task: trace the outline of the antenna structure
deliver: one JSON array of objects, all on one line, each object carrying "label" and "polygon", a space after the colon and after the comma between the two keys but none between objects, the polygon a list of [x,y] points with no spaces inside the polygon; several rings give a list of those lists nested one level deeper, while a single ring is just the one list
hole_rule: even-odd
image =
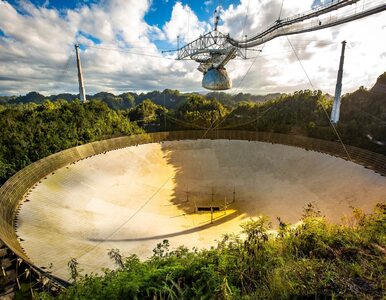
[{"label": "antenna structure", "polygon": [[87,102],[86,96],[84,83],[82,70],[80,57],[79,44],[75,44],[76,55],[77,63],[78,77],[79,89],[80,99],[83,103]]},{"label": "antenna structure", "polygon": [[232,83],[226,71],[225,66],[229,61],[237,57],[244,59],[246,58],[246,49],[256,47],[278,37],[302,33],[319,30],[346,23],[378,13],[386,10],[386,5],[384,1],[376,0],[334,0],[314,8],[309,11],[286,18],[279,19],[260,32],[248,38],[243,38],[240,40],[233,38],[228,34],[224,34],[218,31],[219,14],[218,7],[215,12],[214,21],[214,29],[182,47],[178,47],[177,56],[177,60],[193,60],[199,63],[198,70],[203,73],[202,86],[207,89],[214,90],[226,90],[232,88]]},{"label": "antenna structure", "polygon": [[331,115],[331,122],[335,124],[337,124],[339,120],[340,114],[341,97],[342,85],[343,71],[344,57],[345,51],[346,41],[342,41],[342,47],[340,61],[337,79],[337,83],[336,85],[334,101],[332,110]]}]

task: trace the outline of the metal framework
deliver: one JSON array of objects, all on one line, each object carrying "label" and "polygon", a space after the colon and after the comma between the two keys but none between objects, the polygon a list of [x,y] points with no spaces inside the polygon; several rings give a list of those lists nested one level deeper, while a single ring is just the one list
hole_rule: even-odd
[{"label": "metal framework", "polygon": [[[17,173],[0,187],[0,237],[14,253],[28,264],[37,272],[62,286],[66,286],[68,282],[49,273],[34,264],[22,247],[20,238],[16,235],[17,220],[20,204],[26,199],[31,188],[44,177],[60,168],[87,157],[113,150],[140,144],[189,139],[202,139],[205,135],[207,139],[224,139],[257,141],[294,146],[297,147],[328,154],[348,160],[347,154],[339,143],[311,138],[303,136],[290,135],[267,132],[229,130],[225,131],[217,130],[206,131],[200,130],[186,131],[162,132],[131,136],[120,137],[91,143],[68,149],[49,156],[31,164]],[[351,146],[347,146],[352,161],[385,176],[386,172],[386,159],[384,155]]]},{"label": "metal framework", "polygon": [[83,103],[87,102],[85,90],[84,82],[81,64],[80,54],[79,49],[79,45],[77,44],[76,43],[75,47],[77,63],[78,76],[79,92],[81,102]]},{"label": "metal framework", "polygon": [[331,112],[331,116],[330,120],[335,124],[337,124],[339,120],[340,114],[341,97],[342,85],[343,70],[344,60],[344,55],[345,51],[346,41],[342,41],[342,47],[340,61],[337,79],[337,81],[334,99],[333,107]]},{"label": "metal framework", "polygon": [[[215,29],[182,47],[177,49],[177,60],[183,60],[190,59],[199,63],[198,70],[204,74],[203,87],[216,90],[229,89],[232,83],[224,84],[224,80],[227,76],[225,66],[229,61],[237,57],[244,59],[246,58],[245,49],[258,46],[278,37],[319,30],[356,20],[386,10],[386,5],[385,0],[332,0],[307,12],[283,19],[279,19],[275,22],[257,34],[249,38],[242,40],[238,40],[220,32],[217,29],[218,15],[215,19]],[[211,78],[205,78],[209,72]]]}]

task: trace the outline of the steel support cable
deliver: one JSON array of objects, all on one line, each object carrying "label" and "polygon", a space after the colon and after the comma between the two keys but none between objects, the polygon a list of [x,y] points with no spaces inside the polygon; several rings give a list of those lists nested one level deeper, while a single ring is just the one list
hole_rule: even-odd
[{"label": "steel support cable", "polygon": [[382,119],[366,111],[362,110],[359,108],[355,106],[350,107],[355,109],[353,110],[356,110],[369,116],[376,120],[381,124],[385,124],[386,123],[386,119]]},{"label": "steel support cable", "polygon": [[253,61],[250,65],[248,69],[247,70],[247,71],[242,78],[233,92],[235,95],[236,93],[236,91],[239,90],[240,87],[242,83],[254,65],[258,57],[260,57],[260,55],[262,52],[266,44],[264,44],[260,50],[260,51],[256,56]]},{"label": "steel support cable", "polygon": [[[77,257],[80,258],[89,253],[95,249],[110,237],[117,232],[133,218],[151,201],[166,184],[172,177],[172,174],[159,188],[149,199],[147,199],[139,209],[130,216],[128,220],[127,220],[116,229],[107,237],[96,245],[91,249]],[[351,160],[350,156],[336,129],[333,125],[329,119],[332,126],[347,154],[349,159]],[[295,50],[293,50],[299,61],[312,87],[313,87],[312,83],[309,78]],[[239,84],[240,85],[252,67],[255,61],[258,56],[257,56],[254,61],[251,65],[242,79]],[[155,57],[159,58],[170,59],[172,58],[161,57],[163,56],[147,55]],[[112,50],[121,51],[118,49],[104,49],[100,47],[93,47],[105,50]],[[230,114],[224,118],[219,124],[217,124],[215,128],[225,121],[225,120]],[[206,133],[210,130],[213,125],[212,123],[211,125],[204,134],[203,137],[205,137]],[[134,54],[145,56],[143,53],[139,54],[140,53],[136,53],[128,52]],[[328,115],[326,111],[323,106],[322,107],[326,114],[329,120]],[[121,52],[127,52],[126,50]],[[289,39],[288,40],[290,43]],[[291,46],[292,48],[292,43]]]},{"label": "steel support cable", "polygon": [[248,16],[249,10],[250,0],[248,0],[247,6],[246,9],[246,13],[244,18],[244,22],[241,36],[243,39],[243,37],[245,30],[246,23]]},{"label": "steel support cable", "polygon": [[287,24],[281,23],[270,28],[269,32],[264,32],[254,37],[253,40],[249,39],[248,41],[238,41],[228,37],[228,42],[232,45],[239,48],[247,48],[254,47],[276,38],[281,36],[290,35],[314,31],[323,29],[343,24],[349,22],[372,15],[386,10],[386,4],[382,4],[378,6],[358,13],[357,14],[354,9],[352,9],[339,16],[340,20],[330,21],[327,23],[322,23],[317,26],[312,26],[309,28],[299,28],[292,31],[288,31],[276,32],[280,29],[284,29],[287,25],[291,25],[295,23]]},{"label": "steel support cable", "polygon": [[181,124],[184,125],[189,128],[190,127],[195,127],[199,129],[206,130],[207,128],[208,127],[204,127],[193,123],[188,122],[175,118],[172,117],[167,115],[168,114],[165,114],[166,118],[170,119],[171,120]]},{"label": "steel support cable", "polygon": [[73,48],[69,56],[56,81],[58,82],[62,82],[66,74],[69,69],[69,67],[71,64],[74,54],[74,50]]},{"label": "steel support cable", "polygon": [[122,49],[112,48],[96,46],[88,46],[88,48],[92,48],[100,50],[113,51],[115,51],[125,53],[142,56],[152,57],[156,58],[160,58],[174,61],[175,59],[170,57],[166,57],[158,55],[148,53],[144,53],[132,52],[128,50]]},{"label": "steel support cable", "polygon": [[[146,41],[130,41],[130,44],[148,44],[148,42]],[[116,43],[106,43],[103,45],[108,46],[116,46]],[[164,41],[164,39],[151,39],[150,41],[152,42],[159,41]],[[141,47],[144,48],[149,48],[147,47]],[[134,46],[133,48],[135,48]]]},{"label": "steel support cable", "polygon": [[190,17],[191,11],[190,6],[190,2],[189,0],[187,1],[188,9],[189,9],[188,12],[188,20],[187,33],[187,37],[189,40],[190,30]]},{"label": "steel support cable", "polygon": [[[351,156],[350,155],[336,127],[332,122],[326,110],[322,104],[321,105],[321,106],[329,122],[329,123],[338,139],[342,146],[346,154],[348,159],[352,162]],[[313,90],[316,90],[301,61],[297,53],[293,47],[292,46],[292,44],[288,37],[287,38],[287,39],[289,43],[293,49],[293,51],[303,71],[307,78],[309,83]]]},{"label": "steel support cable", "polygon": [[253,42],[247,45],[239,45],[240,48],[245,48],[257,46],[264,42],[266,42],[278,37],[287,35],[291,35],[309,32],[320,30],[327,28],[333,27],[339,25],[356,20],[362,18],[369,16],[373,14],[381,12],[385,10],[386,9],[386,5],[382,6],[384,7],[379,7],[372,10],[361,13],[354,16],[347,16],[337,21],[326,23],[328,24],[322,24],[320,25],[304,29],[300,29],[292,31],[289,31],[285,33],[281,34],[275,34],[265,39],[262,38],[262,41],[259,41]]},{"label": "steel support cable", "polygon": [[257,121],[266,113],[273,108],[272,107],[272,106],[270,107],[261,113],[259,113],[258,117],[255,118],[247,122],[237,124],[233,124],[228,126],[226,126],[219,128],[215,128],[219,130],[235,128],[242,126],[248,125]]},{"label": "steel support cable", "polygon": [[185,122],[181,120],[175,118],[169,117],[171,116],[167,116],[165,117],[173,122],[188,128],[193,127],[200,129],[204,129],[203,130],[207,129],[206,127],[202,127],[198,125],[191,123]]},{"label": "steel support cable", "polygon": [[[234,124],[219,128],[218,127],[212,128],[215,129],[220,130],[225,129],[236,128],[238,127],[247,125],[254,122],[262,117],[265,113],[269,111],[272,107],[270,107],[264,111],[257,117],[252,120],[246,122],[235,124]],[[205,130],[209,129],[206,127],[200,126],[196,124],[188,122],[183,121],[179,119],[166,115],[167,118],[177,123],[181,123],[179,124],[184,125],[188,128],[191,127],[195,127],[199,129]]]},{"label": "steel support cable", "polygon": [[215,8],[214,23],[214,30],[217,31],[218,25],[218,23],[220,19],[220,9],[222,5],[222,1],[221,0],[217,0],[217,7]]},{"label": "steel support cable", "polygon": [[[149,49],[149,46],[140,46],[142,47],[134,46],[129,46],[125,48],[121,48],[122,50],[141,49]],[[114,50],[118,48],[113,48],[118,46],[115,45],[117,44],[105,44],[101,47]],[[170,47],[157,47],[157,49],[170,49]],[[89,47],[94,47],[98,48],[98,46],[86,46]],[[110,45],[112,46],[109,46]],[[118,49],[119,51],[119,48]]]},{"label": "steel support cable", "polygon": [[209,127],[210,128],[207,128],[203,135],[204,138],[206,135],[209,131],[209,130],[213,130],[217,128],[220,124],[224,122],[227,117],[229,117],[236,108],[235,108],[233,109],[232,109],[230,113],[226,116],[214,127],[213,126],[215,122],[211,123]]},{"label": "steel support cable", "polygon": [[[97,248],[103,243],[125,226],[129,222],[149,203],[154,199],[154,198],[162,189],[169,181],[172,177],[173,178],[174,174],[171,174],[161,185],[144,203],[126,220],[107,236],[103,239],[101,240],[95,245],[90,249],[86,251],[75,259],[78,259],[86,255],[91,252]],[[54,272],[62,269],[68,265],[66,263],[65,265],[54,270],[53,270],[49,272]],[[207,130],[203,135],[202,138],[204,138],[206,134]]]},{"label": "steel support cable", "polygon": [[[150,201],[154,199],[154,198],[162,189],[174,175],[175,174],[171,174],[161,185],[144,203],[126,220],[105,238],[101,240],[95,245],[90,249],[86,251],[82,254],[75,259],[78,259],[86,255],[94,250],[116,233],[121,229],[139,213]],[[46,272],[49,274],[57,271],[62,269],[68,265],[66,263],[65,265],[49,272]],[[205,132],[202,137],[203,138],[205,137],[206,133],[207,132]]]},{"label": "steel support cable", "polygon": [[278,21],[280,21],[281,16],[284,2],[284,0],[282,0],[281,6],[278,18]]},{"label": "steel support cable", "polygon": [[[251,69],[255,63],[261,52],[260,52],[254,59],[253,61],[242,78],[233,92],[234,95],[236,92],[240,87],[242,83]],[[234,111],[237,107],[233,109],[232,109],[230,113],[223,118],[216,126],[212,128],[213,123],[206,131],[204,134],[205,137],[207,133],[210,129],[217,129],[217,127],[223,123]],[[261,50],[262,51],[264,48],[266,44],[264,44]]]},{"label": "steel support cable", "polygon": [[[121,229],[139,213],[150,201],[154,199],[154,198],[162,189],[174,175],[175,174],[172,174],[166,179],[150,197],[126,220],[104,238],[99,241],[93,246],[82,254],[75,258],[79,259],[91,252],[97,248],[103,243],[113,236],[116,233]],[[53,272],[52,273],[62,269],[67,266],[67,262],[65,265],[49,272]]]},{"label": "steel support cable", "polygon": [[[238,58],[232,59],[236,61],[245,60],[251,60],[256,58],[257,56],[262,57],[270,57],[279,55],[284,54],[293,53],[293,51],[290,46],[288,46],[288,50],[279,51],[271,52],[265,52],[265,54],[261,54],[256,56],[252,56],[247,58]],[[299,44],[298,46],[294,48],[297,50],[302,49],[302,50],[307,46],[301,47]],[[246,49],[249,50],[256,50],[254,49]],[[287,48],[284,46],[280,48]],[[262,50],[257,50],[260,51]]]},{"label": "steel support cable", "polygon": [[244,41],[238,41],[234,39],[230,38],[228,39],[237,43],[245,43],[250,42],[262,37],[271,32],[277,29],[303,21],[309,19],[314,18],[319,16],[330,12],[354,3],[360,0],[343,0],[331,5],[332,4],[325,4],[318,7],[312,10],[299,14],[292,16],[274,23],[268,26],[265,30],[250,38]]}]

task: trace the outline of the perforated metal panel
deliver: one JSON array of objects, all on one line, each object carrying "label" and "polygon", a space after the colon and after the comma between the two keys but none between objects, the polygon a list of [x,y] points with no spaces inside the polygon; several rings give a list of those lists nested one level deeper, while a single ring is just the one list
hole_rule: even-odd
[{"label": "perforated metal panel", "polygon": [[[280,144],[298,147],[331,155],[348,160],[347,154],[341,144],[333,142],[321,140],[300,136],[271,133],[266,132],[234,131],[185,131],[161,132],[131,136],[120,137],[87,144],[65,150],[42,159],[28,166],[17,173],[7,181],[4,185],[0,187],[0,237],[14,253],[33,266],[33,262],[29,259],[27,254],[21,246],[15,231],[16,216],[20,203],[28,191],[41,179],[58,169],[82,159],[108,151],[140,144],[167,141],[193,139],[231,139],[257,141]],[[382,155],[358,148],[350,146],[346,146],[352,161],[372,170],[386,177],[386,157]]]}]

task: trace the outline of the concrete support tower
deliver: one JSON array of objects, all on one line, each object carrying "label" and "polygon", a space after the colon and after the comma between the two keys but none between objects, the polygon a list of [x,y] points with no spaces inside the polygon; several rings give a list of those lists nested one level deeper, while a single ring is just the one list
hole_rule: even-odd
[{"label": "concrete support tower", "polygon": [[75,46],[77,62],[78,78],[79,85],[79,89],[80,99],[82,103],[87,102],[85,90],[83,77],[81,65],[79,49],[79,45],[77,43]]},{"label": "concrete support tower", "polygon": [[345,51],[346,41],[342,41],[342,47],[340,61],[339,69],[338,73],[336,86],[334,100],[333,106],[331,114],[331,121],[335,124],[337,124],[339,120],[340,112],[341,99],[342,83],[343,71],[344,57]]}]

